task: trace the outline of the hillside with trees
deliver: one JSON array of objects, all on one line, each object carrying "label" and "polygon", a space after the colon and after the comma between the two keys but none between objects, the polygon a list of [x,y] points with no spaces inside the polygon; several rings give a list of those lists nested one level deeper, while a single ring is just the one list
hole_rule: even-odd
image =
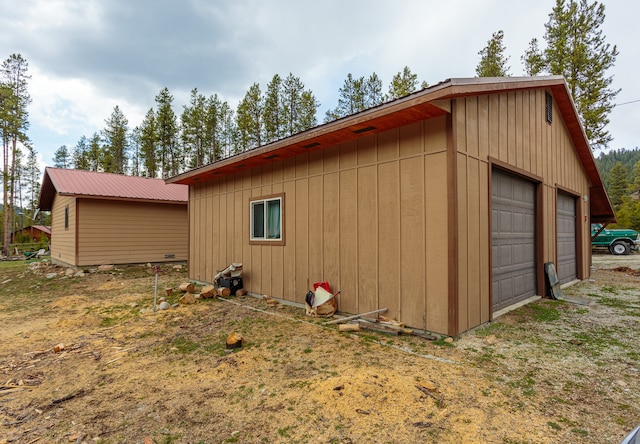
[{"label": "hillside with trees", "polygon": [[595,159],[618,219],[618,223],[610,227],[631,228],[640,231],[640,149],[636,148],[632,150],[614,150],[602,154]]}]

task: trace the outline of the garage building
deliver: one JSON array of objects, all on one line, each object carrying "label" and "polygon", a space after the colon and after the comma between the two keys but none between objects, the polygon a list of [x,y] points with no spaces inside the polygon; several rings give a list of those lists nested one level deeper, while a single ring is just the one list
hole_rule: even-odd
[{"label": "garage building", "polygon": [[546,293],[544,263],[554,262],[561,283],[588,278],[591,259],[589,223],[616,220],[566,83],[561,76],[544,77],[451,79],[399,99],[168,179],[168,183],[189,185],[189,272],[192,279],[212,283],[216,271],[235,261],[243,263],[245,287],[251,292],[301,303],[314,282],[328,281],[338,295],[339,311],[358,314],[387,307],[386,315],[412,327],[453,336],[484,323],[511,308]]}]

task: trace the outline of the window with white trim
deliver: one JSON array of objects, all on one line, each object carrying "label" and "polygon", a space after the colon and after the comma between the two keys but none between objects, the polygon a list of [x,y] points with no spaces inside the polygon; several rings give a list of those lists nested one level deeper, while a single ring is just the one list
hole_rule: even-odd
[{"label": "window with white trim", "polygon": [[266,243],[268,244],[277,243],[283,244],[284,240],[283,219],[283,212],[284,202],[283,195],[279,195],[256,199],[250,199],[250,219],[251,223],[250,230],[250,243]]}]

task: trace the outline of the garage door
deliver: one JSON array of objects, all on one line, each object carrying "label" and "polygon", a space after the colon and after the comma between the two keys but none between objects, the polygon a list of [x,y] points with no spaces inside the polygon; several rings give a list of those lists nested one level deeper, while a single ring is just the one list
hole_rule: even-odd
[{"label": "garage door", "polygon": [[558,279],[561,284],[577,279],[576,226],[576,201],[574,197],[560,191],[557,196],[557,273]]},{"label": "garage door", "polygon": [[535,239],[535,184],[517,177],[498,171],[493,170],[492,176],[492,281],[493,311],[497,311],[530,297],[536,294]]}]

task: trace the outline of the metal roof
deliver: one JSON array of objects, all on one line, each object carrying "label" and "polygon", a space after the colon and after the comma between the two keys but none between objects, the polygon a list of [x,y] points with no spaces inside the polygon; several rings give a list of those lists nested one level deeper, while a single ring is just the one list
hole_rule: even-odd
[{"label": "metal roof", "polygon": [[591,148],[565,80],[562,76],[538,76],[530,77],[452,78],[409,95],[334,121],[320,125],[297,134],[225,159],[186,172],[167,179],[167,183],[194,185],[199,182],[263,165],[301,154],[321,149],[422,120],[429,119],[450,113],[449,101],[456,98],[478,95],[541,88],[550,90],[557,104],[590,184],[591,222],[614,222],[616,218],[595,162]]},{"label": "metal roof", "polygon": [[47,167],[45,170],[39,200],[39,209],[46,211],[50,211],[56,194],[62,195],[95,198],[117,200],[160,202],[174,204],[188,204],[188,186],[176,184],[166,184],[164,180],[159,179],[108,173]]}]

